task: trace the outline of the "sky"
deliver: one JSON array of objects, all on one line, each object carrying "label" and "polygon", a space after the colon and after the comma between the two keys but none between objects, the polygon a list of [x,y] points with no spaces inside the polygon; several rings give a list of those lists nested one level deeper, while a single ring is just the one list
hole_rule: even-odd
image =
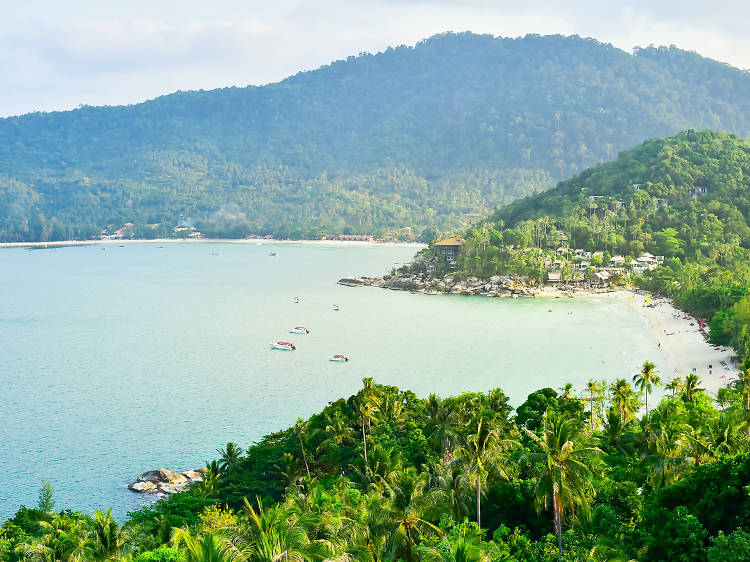
[{"label": "sky", "polygon": [[81,105],[115,105],[136,103],[178,90],[209,89],[275,82],[302,70],[308,70],[362,52],[379,52],[390,46],[410,45],[438,33],[468,31],[514,38],[531,33],[588,36],[630,52],[634,46],[675,45],[747,70],[750,66],[750,3],[745,0],[648,0],[595,1],[585,0],[460,0],[132,0],[116,2],[97,0],[0,0],[0,116],[75,108]]}]

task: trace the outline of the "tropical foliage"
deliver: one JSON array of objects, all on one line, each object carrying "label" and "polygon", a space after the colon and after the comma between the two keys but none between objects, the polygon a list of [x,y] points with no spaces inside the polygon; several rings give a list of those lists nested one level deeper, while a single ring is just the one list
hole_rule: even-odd
[{"label": "tropical foliage", "polygon": [[241,237],[251,233],[310,238],[329,232],[382,234],[399,226],[418,231],[464,227],[514,199],[549,188],[647,138],[672,134],[687,128],[724,130],[750,137],[750,76],[745,72],[673,47],[635,49],[633,55],[590,39],[557,36],[510,38],[450,33],[376,54],[361,54],[266,86],[176,93],[136,105],[120,107],[83,107],[71,112],[37,113],[0,120],[0,240],[42,240],[92,237],[110,224],[117,228],[129,220],[137,237],[168,236],[177,223],[192,224],[211,236]]},{"label": "tropical foliage", "polygon": [[[700,380],[676,382],[660,401],[654,400],[656,374],[647,361],[634,375],[645,393],[645,379],[652,380],[651,409],[639,419],[640,396],[626,380],[594,381],[579,390],[568,384],[558,392],[550,388],[536,390],[514,412],[501,389],[441,399],[433,394],[426,399],[367,378],[359,394],[330,403],[323,411],[244,450],[233,442],[218,450],[222,459],[209,463],[208,485],[197,485],[134,513],[121,527],[107,511],[88,514],[24,508],[0,527],[0,560],[134,560],[138,562],[348,560],[354,561],[645,560],[743,560],[750,547],[750,457],[745,394],[734,388],[725,389],[720,410],[701,388]],[[51,489],[45,488],[43,503],[51,506]]]}]

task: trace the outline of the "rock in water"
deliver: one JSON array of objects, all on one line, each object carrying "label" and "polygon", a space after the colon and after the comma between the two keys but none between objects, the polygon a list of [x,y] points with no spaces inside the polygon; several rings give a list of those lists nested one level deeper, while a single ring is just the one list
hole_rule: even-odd
[{"label": "rock in water", "polygon": [[138,477],[138,482],[150,482],[167,484],[174,487],[186,484],[188,479],[183,475],[171,470],[162,468],[144,473]]},{"label": "rock in water", "polygon": [[139,481],[128,485],[128,488],[133,491],[141,493],[151,493],[156,492],[157,486],[152,482],[148,481],[144,482]]}]

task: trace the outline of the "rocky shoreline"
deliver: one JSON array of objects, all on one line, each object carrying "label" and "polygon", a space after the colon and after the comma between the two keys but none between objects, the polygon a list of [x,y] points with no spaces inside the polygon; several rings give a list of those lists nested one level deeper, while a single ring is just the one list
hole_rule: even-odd
[{"label": "rocky shoreline", "polygon": [[536,288],[527,286],[520,280],[507,276],[494,276],[485,280],[474,277],[469,277],[464,280],[451,275],[447,275],[441,279],[421,274],[395,275],[396,276],[387,275],[380,277],[356,277],[340,279],[337,284],[351,287],[362,286],[371,286],[395,290],[400,290],[425,293],[426,294],[444,294],[481,295],[490,297],[507,298],[534,297],[539,293]]},{"label": "rocky shoreline", "polygon": [[358,276],[340,279],[337,284],[351,287],[368,286],[429,294],[445,294],[478,295],[497,298],[528,298],[550,296],[560,297],[565,296],[572,297],[612,292],[611,287],[602,288],[571,286],[529,286],[520,278],[508,276],[493,276],[487,279],[482,279],[475,277],[469,277],[465,279],[449,274],[442,278],[438,278],[423,274],[399,274],[380,277]]},{"label": "rocky shoreline", "polygon": [[203,481],[203,474],[207,471],[204,467],[196,470],[191,470],[180,473],[167,469],[162,468],[156,470],[148,471],[140,475],[136,481],[127,486],[131,491],[147,494],[161,494],[166,495],[176,493],[187,488],[197,482]]}]

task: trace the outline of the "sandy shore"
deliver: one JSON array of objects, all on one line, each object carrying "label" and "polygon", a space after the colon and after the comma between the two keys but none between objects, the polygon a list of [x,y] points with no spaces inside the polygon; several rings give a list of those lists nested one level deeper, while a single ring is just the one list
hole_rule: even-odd
[{"label": "sandy shore", "polygon": [[300,245],[349,246],[393,246],[413,248],[417,250],[425,248],[427,244],[408,242],[352,241],[336,240],[286,240],[264,239],[170,239],[98,240],[66,241],[32,242],[12,242],[0,243],[0,248],[47,248],[88,245],[117,245],[151,243],[209,244],[215,243],[258,244],[296,244]]},{"label": "sandy shore", "polygon": [[732,366],[731,359],[735,354],[731,348],[719,347],[709,344],[700,331],[698,321],[691,316],[675,308],[668,299],[653,299],[654,307],[646,306],[645,296],[628,291],[617,291],[600,296],[627,302],[645,321],[651,334],[658,343],[664,362],[672,368],[670,373],[660,373],[664,385],[674,376],[683,377],[694,372],[702,381],[702,387],[711,395],[715,397],[718,390],[736,378],[737,368]]}]

